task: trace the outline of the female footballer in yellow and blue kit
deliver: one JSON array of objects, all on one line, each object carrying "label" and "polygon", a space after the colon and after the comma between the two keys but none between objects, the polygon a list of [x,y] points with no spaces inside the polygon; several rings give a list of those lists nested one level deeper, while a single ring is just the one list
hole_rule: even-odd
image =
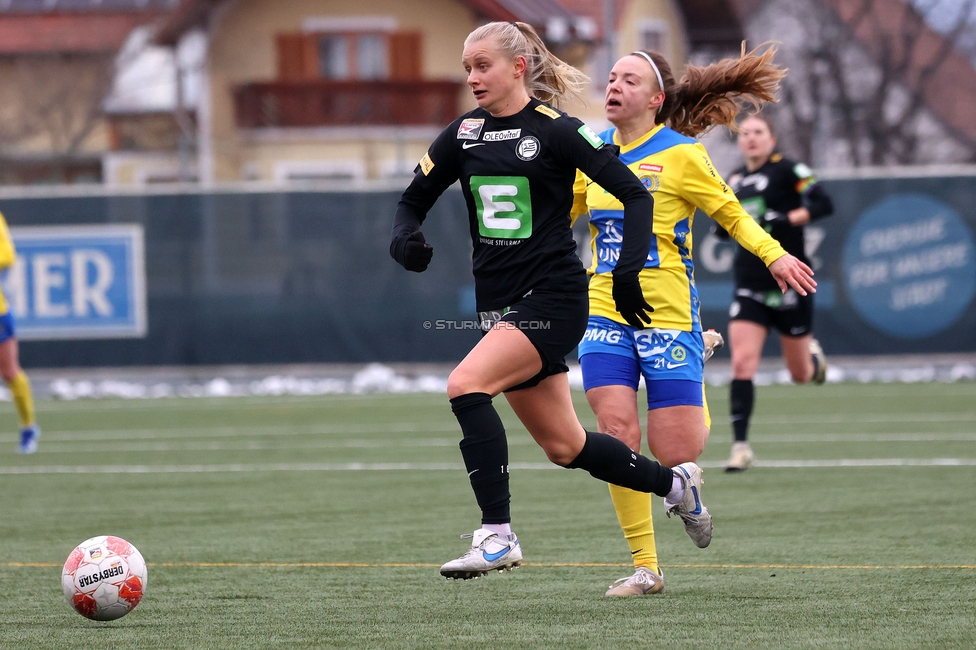
[{"label": "female footballer in yellow and blue kit", "polygon": [[[19,449],[20,453],[30,454],[36,451],[40,432],[34,420],[34,407],[31,386],[26,374],[19,365],[19,354],[13,318],[3,294],[0,290],[0,374],[10,390],[19,416],[21,431]],[[5,218],[0,213],[0,270],[5,270],[12,266],[16,258],[16,253]]]},{"label": "female footballer in yellow and blue kit", "polygon": [[[772,49],[760,55],[748,54],[703,68],[691,67],[677,84],[665,59],[656,53],[638,51],[619,60],[611,70],[604,111],[614,127],[601,134],[604,141],[620,146],[620,157],[654,196],[653,239],[640,279],[646,301],[655,309],[647,329],[632,328],[615,309],[612,294],[612,274],[620,249],[623,223],[620,203],[580,173],[574,188],[574,217],[588,214],[593,258],[589,288],[590,318],[579,352],[587,398],[597,417],[599,429],[615,435],[637,452],[641,436],[636,394],[640,377],[644,376],[648,400],[647,437],[649,450],[661,463],[671,466],[697,459],[705,447],[709,424],[702,383],[704,348],[694,276],[692,225],[696,206],[721,224],[744,248],[761,258],[784,291],[790,285],[803,295],[816,289],[810,268],[784,250],[744,210],[713,167],[705,148],[692,137],[717,124],[731,125],[739,108],[730,98],[742,95],[757,102],[771,100],[783,72],[772,64]],[[606,595],[641,595],[663,591],[651,520],[649,496],[611,485],[611,497],[634,560],[636,573],[611,585]],[[711,515],[701,504],[693,511],[677,511],[665,500],[667,514],[680,516],[693,543],[702,548],[710,544],[712,529]]]}]

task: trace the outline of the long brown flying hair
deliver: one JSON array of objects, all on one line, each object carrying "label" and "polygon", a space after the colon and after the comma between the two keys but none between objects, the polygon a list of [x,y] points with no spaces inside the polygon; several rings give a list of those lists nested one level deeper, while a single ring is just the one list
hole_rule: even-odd
[{"label": "long brown flying hair", "polygon": [[786,70],[772,63],[776,48],[771,44],[765,44],[747,53],[745,47],[738,58],[727,58],[703,67],[689,65],[680,81],[676,82],[670,64],[657,52],[645,51],[654,61],[660,72],[664,87],[665,99],[657,114],[656,123],[664,123],[676,131],[691,137],[697,137],[715,126],[722,125],[737,131],[736,117],[745,103],[757,109],[764,103],[776,101],[775,95]]}]

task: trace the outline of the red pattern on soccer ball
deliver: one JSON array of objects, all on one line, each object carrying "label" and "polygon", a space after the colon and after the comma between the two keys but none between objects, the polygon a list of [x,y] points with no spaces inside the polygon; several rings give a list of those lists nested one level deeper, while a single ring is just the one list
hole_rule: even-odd
[{"label": "red pattern on soccer ball", "polygon": [[132,553],[132,547],[126,540],[113,536],[108,536],[105,543],[106,547],[112,552],[121,557],[126,558]]},{"label": "red pattern on soccer ball", "polygon": [[143,586],[141,581],[138,576],[131,576],[119,587],[119,598],[129,602],[130,609],[135,607],[141,600],[143,593]]},{"label": "red pattern on soccer ball", "polygon": [[79,565],[83,558],[83,551],[79,548],[75,548],[69,556],[64,566],[64,571],[69,574],[74,575]]},{"label": "red pattern on soccer ball", "polygon": [[[106,536],[92,538],[83,542],[72,551],[65,563],[62,574],[62,587],[68,602],[78,613],[92,620],[113,620],[125,615],[140,603],[146,589],[146,568],[143,558],[136,548],[122,538]],[[81,570],[86,572],[83,587],[78,581]]]},{"label": "red pattern on soccer ball", "polygon": [[94,619],[97,609],[97,604],[94,598],[85,594],[76,594],[73,598],[73,607],[82,615],[90,619]]}]

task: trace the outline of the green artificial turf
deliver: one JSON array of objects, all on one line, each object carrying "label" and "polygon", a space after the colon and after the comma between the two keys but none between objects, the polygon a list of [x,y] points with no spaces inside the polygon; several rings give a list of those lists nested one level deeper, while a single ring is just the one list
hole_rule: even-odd
[{"label": "green artificial turf", "polygon": [[[436,566],[462,553],[467,543],[456,537],[478,526],[478,517],[457,450],[458,431],[444,395],[425,395],[43,402],[37,405],[43,434],[37,455],[17,456],[12,435],[0,450],[0,648],[609,648],[636,647],[751,648],[974,648],[976,639],[976,383],[947,384],[842,384],[819,387],[760,387],[753,427],[754,448],[760,461],[779,463],[732,476],[718,469],[729,450],[726,389],[708,389],[715,422],[702,462],[708,466],[703,496],[715,519],[712,546],[698,550],[655,499],[655,527],[667,592],[656,597],[609,599],[602,595],[610,581],[627,574],[629,557],[604,485],[582,472],[553,468],[499,399],[511,442],[513,517],[527,563],[518,571],[460,583],[439,578]],[[137,546],[150,564],[147,597],[131,614],[113,623],[92,623],[69,609],[60,591],[60,566],[76,543],[100,533],[122,536]],[[581,394],[576,396],[581,420],[592,428],[594,420]]]}]

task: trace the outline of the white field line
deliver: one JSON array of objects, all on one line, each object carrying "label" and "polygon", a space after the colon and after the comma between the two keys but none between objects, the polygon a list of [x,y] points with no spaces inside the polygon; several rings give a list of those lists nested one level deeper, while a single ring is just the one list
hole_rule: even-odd
[{"label": "white field line", "polygon": [[965,442],[976,441],[976,432],[937,433],[925,432],[891,433],[860,433],[848,432],[846,433],[812,434],[781,434],[751,435],[750,439],[767,444],[783,444],[828,442],[835,443],[890,442]]},{"label": "white field line", "polygon": [[[762,394],[757,399],[778,401],[779,400],[815,400],[819,402],[837,398],[863,397],[878,398],[897,398],[901,396],[893,386],[904,386],[908,384],[894,383],[873,383],[869,384],[839,383],[833,384],[829,383],[823,386],[811,387],[793,386],[781,386],[789,390],[773,391],[765,390],[774,386],[761,386]],[[969,396],[976,398],[976,382],[942,383],[933,382],[928,384],[913,384],[917,390],[923,390],[922,386],[938,386],[934,398]],[[727,384],[719,386],[706,384],[706,393],[710,399],[726,399],[729,390]]]},{"label": "white field line", "polygon": [[61,430],[54,432],[44,431],[42,438],[46,441],[72,442],[124,440],[179,440],[184,439],[197,440],[209,438],[234,438],[284,436],[311,436],[345,434],[378,434],[457,431],[459,440],[461,433],[455,421],[426,424],[409,422],[397,423],[353,424],[329,426],[319,425],[268,425],[246,426],[190,426],[177,428],[100,430]]},{"label": "white field line", "polygon": [[[42,451],[46,454],[81,454],[113,452],[148,453],[203,451],[288,451],[342,449],[388,449],[456,447],[461,439],[459,433],[457,437],[405,439],[397,438],[365,439],[361,438],[316,440],[307,442],[246,440],[230,441],[208,441],[205,436],[198,437],[186,436],[188,440],[154,442],[150,439],[141,437],[136,440],[128,440],[121,436],[107,440],[103,444],[93,443],[88,439],[57,438],[55,443],[45,439]],[[753,442],[768,444],[812,444],[828,442],[834,444],[855,444],[881,442],[925,443],[934,442],[976,442],[976,433],[949,433],[939,434],[919,433],[897,434],[805,434],[773,436],[752,436]],[[508,438],[508,446],[526,446],[536,444],[527,435],[515,435]]]},{"label": "white field line", "polygon": [[[176,443],[158,442],[120,442],[99,444],[83,443],[53,443],[45,442],[43,449],[44,453],[68,453],[72,454],[118,452],[137,452],[141,453],[162,452],[210,451],[281,451],[341,449],[373,449],[451,447],[456,448],[461,438],[459,433],[458,438],[437,438],[401,440],[395,439],[369,440],[359,439],[314,441],[297,444],[281,444],[277,441],[208,442],[204,440],[194,440]],[[509,446],[517,446],[535,444],[530,438],[520,437],[508,439]]]},{"label": "white field line", "polygon": [[[851,467],[940,467],[959,466],[963,467],[976,466],[976,458],[933,458],[929,459],[907,458],[879,458],[877,459],[845,459],[823,460],[775,460],[757,461],[754,466],[772,468],[828,468]],[[726,466],[724,462],[701,463],[703,467],[717,468]]]},{"label": "white field line", "polygon": [[[448,408],[447,398],[444,394],[424,392],[410,393],[371,392],[354,394],[346,393],[335,393],[320,395],[257,395],[226,397],[174,397],[125,399],[121,398],[80,398],[76,400],[44,399],[37,404],[41,412],[70,411],[141,410],[209,410],[216,406],[225,406],[228,400],[233,400],[235,408],[260,408],[272,405],[280,405],[318,407],[339,402],[360,403],[366,399],[394,400],[405,398],[415,401],[433,402]],[[845,383],[831,384],[811,390],[800,387],[785,391],[765,391],[762,397],[764,401],[811,399],[821,402],[836,397],[864,397],[881,398],[898,396],[897,388],[904,384],[866,384]],[[936,398],[967,396],[976,397],[976,381],[961,383],[939,384]],[[706,389],[713,399],[724,398],[728,387],[708,385]],[[583,394],[578,390],[574,390],[574,394]]]},{"label": "white field line", "polygon": [[[282,436],[435,432],[447,431],[460,433],[456,422],[445,421],[426,423],[411,422],[331,425],[307,425],[187,426],[177,428],[98,430],[68,430],[46,431],[43,437],[44,441],[50,441],[145,440],[219,438],[229,438],[253,436]],[[948,422],[976,422],[976,412],[970,413],[946,414],[937,413],[896,415],[876,413],[852,415],[835,415],[767,417],[752,418],[752,426],[810,424],[843,424],[847,423],[868,424]],[[835,432],[821,436],[811,433],[811,439],[827,440],[829,436],[848,436],[843,433]],[[522,427],[512,422],[506,422],[506,427],[511,431],[518,431]],[[785,440],[786,436],[768,436],[768,439]],[[719,418],[715,418],[713,425],[725,423]],[[891,435],[925,435],[911,433]]]},{"label": "white field line", "polygon": [[355,402],[349,406],[358,408],[364,400],[387,400],[407,397],[416,401],[427,399],[435,401],[449,413],[450,405],[445,393],[376,393],[357,394],[332,394],[308,396],[298,395],[259,395],[227,397],[175,397],[126,399],[122,398],[80,398],[76,400],[47,399],[38,401],[38,411],[43,412],[61,412],[123,410],[141,411],[152,410],[176,410],[180,411],[203,410],[212,410],[216,407],[226,408],[231,399],[233,408],[265,408],[286,404],[290,407],[303,407],[320,408],[324,406],[334,406],[336,402]]},{"label": "white field line", "polygon": [[[176,473],[242,473],[287,471],[306,472],[355,471],[464,471],[462,463],[268,463],[264,464],[229,464],[173,465],[105,465],[0,466],[0,475],[75,474],[153,474]],[[976,467],[976,458],[891,458],[885,459],[786,460],[778,461],[758,461],[755,467],[780,468],[834,468],[869,467]],[[549,463],[512,463],[509,467],[513,470],[553,470],[562,468]],[[725,462],[702,462],[701,466],[707,468],[724,468]]]},{"label": "white field line", "polygon": [[961,412],[959,413],[892,413],[888,414],[876,413],[868,413],[852,414],[848,413],[820,414],[802,414],[771,417],[767,416],[753,418],[750,424],[759,425],[833,424],[840,423],[891,423],[914,422],[971,422],[976,421],[976,412]]}]

